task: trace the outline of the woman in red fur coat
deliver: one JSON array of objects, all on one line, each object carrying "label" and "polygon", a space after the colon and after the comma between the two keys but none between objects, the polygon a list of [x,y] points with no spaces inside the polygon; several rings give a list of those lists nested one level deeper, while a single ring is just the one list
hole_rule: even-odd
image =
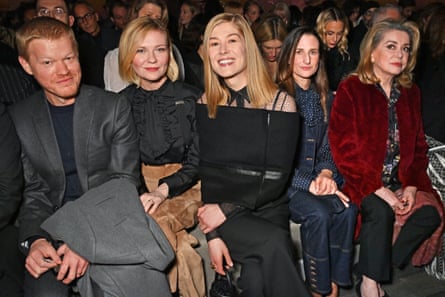
[{"label": "woman in red fur coat", "polygon": [[360,206],[361,228],[359,223],[360,252],[358,267],[362,280],[357,289],[359,295],[366,297],[379,297],[387,295],[379,284],[390,280],[392,265],[402,268],[411,260],[414,265],[423,265],[431,261],[438,249],[439,240],[443,229],[443,207],[437,194],[433,189],[426,172],[428,161],[426,154],[428,148],[426,143],[422,125],[419,88],[412,83],[412,71],[415,65],[417,51],[419,43],[419,31],[413,23],[399,23],[384,21],[374,25],[367,34],[361,45],[361,59],[356,72],[340,84],[332,107],[329,131],[329,137],[333,158],[340,172],[346,178],[342,191]]}]

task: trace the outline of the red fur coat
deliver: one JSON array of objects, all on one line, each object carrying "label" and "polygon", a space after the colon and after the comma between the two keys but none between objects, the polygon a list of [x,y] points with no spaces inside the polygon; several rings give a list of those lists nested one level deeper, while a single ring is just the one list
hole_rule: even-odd
[{"label": "red fur coat", "polygon": [[[387,100],[384,94],[373,84],[364,84],[355,76],[351,76],[340,84],[332,107],[329,125],[329,138],[332,154],[338,169],[345,179],[343,190],[351,199],[355,203],[360,206],[361,200],[383,186],[382,179],[382,172],[384,160],[386,153],[386,145],[388,134],[388,117]],[[443,206],[437,193],[433,189],[426,171],[428,160],[426,153],[428,149],[423,129],[421,115],[420,92],[418,86],[414,85],[410,88],[400,88],[401,93],[396,105],[400,137],[400,150],[399,179],[403,187],[414,186],[420,191],[431,193],[432,201],[443,219]],[[443,227],[443,222],[435,237],[434,246],[429,248],[436,252]],[[419,260],[419,265],[431,259],[433,255],[427,255],[427,259]],[[358,220],[357,232],[360,227],[360,220]]]}]

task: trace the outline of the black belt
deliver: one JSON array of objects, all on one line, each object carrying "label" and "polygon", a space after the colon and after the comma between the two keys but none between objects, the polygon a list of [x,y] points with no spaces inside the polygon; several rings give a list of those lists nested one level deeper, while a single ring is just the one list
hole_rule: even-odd
[{"label": "black belt", "polygon": [[206,162],[201,160],[200,165],[204,167],[209,167],[222,170],[225,171],[230,174],[236,174],[257,177],[261,177],[261,175],[264,179],[273,180],[279,180],[286,176],[286,174],[280,171],[266,170],[258,170],[248,169],[240,167],[233,167]]}]

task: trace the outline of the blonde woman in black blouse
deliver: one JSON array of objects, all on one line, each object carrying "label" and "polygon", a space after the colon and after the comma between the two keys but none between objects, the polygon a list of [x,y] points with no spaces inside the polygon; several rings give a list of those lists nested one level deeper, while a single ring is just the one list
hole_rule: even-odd
[{"label": "blonde woman in black blouse", "polygon": [[172,293],[179,289],[181,296],[205,296],[205,289],[202,265],[196,265],[202,260],[192,247],[197,241],[185,230],[195,225],[196,212],[200,203],[200,191],[198,181],[198,140],[195,122],[195,102],[202,93],[194,87],[177,80],[178,76],[178,67],[172,54],[172,44],[167,30],[162,22],[145,17],[139,17],[128,24],[121,37],[119,51],[119,69],[121,77],[131,84],[122,91],[130,101],[139,137],[139,146],[143,165],[142,170],[147,188],[140,197],[146,212],[155,218],[160,225],[176,252],[176,262],[169,272],[170,284]]}]

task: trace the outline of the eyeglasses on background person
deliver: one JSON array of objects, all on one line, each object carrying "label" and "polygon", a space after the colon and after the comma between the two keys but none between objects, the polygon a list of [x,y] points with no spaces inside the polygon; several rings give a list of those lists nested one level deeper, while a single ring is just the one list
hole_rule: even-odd
[{"label": "eyeglasses on background person", "polygon": [[79,16],[75,17],[76,21],[79,23],[87,22],[92,20],[94,16],[95,12],[89,12],[83,16]]},{"label": "eyeglasses on background person", "polygon": [[43,16],[52,17],[50,16],[57,17],[64,16],[67,12],[66,10],[60,7],[54,8],[56,9],[51,10],[47,8],[42,8],[38,10],[37,15],[39,16]]}]

